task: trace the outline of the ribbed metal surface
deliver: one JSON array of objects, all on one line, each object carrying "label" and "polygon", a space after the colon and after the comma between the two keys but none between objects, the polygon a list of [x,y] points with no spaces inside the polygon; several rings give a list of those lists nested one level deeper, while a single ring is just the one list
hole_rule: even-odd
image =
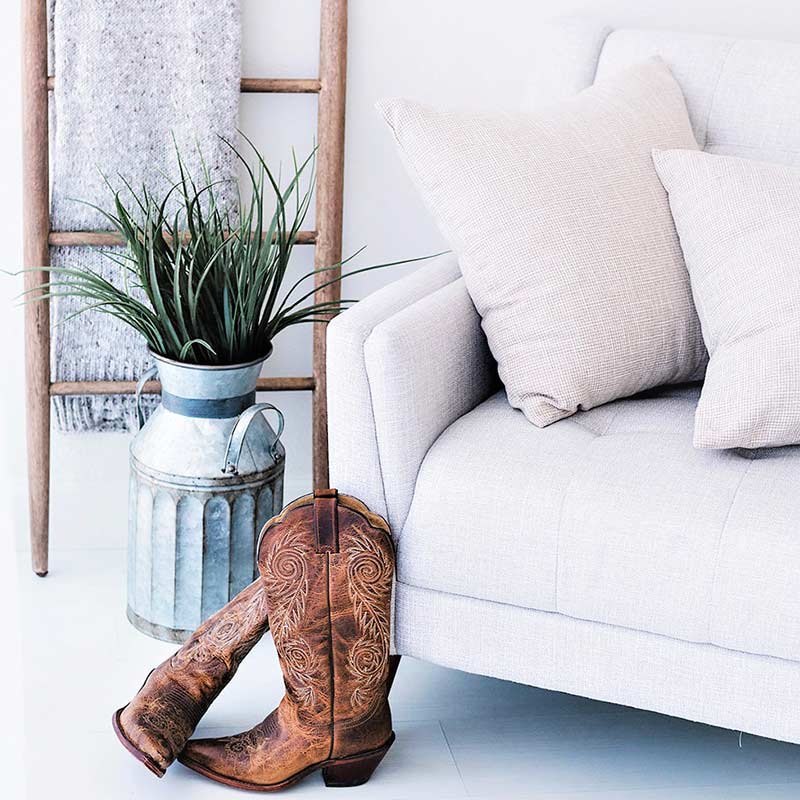
[{"label": "ribbed metal surface", "polygon": [[[282,476],[264,483],[263,487],[228,491],[218,494],[186,492],[181,494],[170,487],[160,486],[134,469],[131,476],[131,506],[128,573],[129,610],[140,620],[136,626],[157,638],[180,641],[249,584],[256,577],[255,548],[258,534],[267,520],[279,512],[282,506]],[[169,636],[160,628],[173,632]]]}]

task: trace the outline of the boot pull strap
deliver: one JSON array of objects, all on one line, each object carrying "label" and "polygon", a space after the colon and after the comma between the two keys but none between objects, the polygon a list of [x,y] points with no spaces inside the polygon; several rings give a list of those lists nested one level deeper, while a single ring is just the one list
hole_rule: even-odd
[{"label": "boot pull strap", "polygon": [[324,489],[314,491],[314,532],[316,553],[335,553],[339,551],[338,532],[338,494],[336,489]]}]

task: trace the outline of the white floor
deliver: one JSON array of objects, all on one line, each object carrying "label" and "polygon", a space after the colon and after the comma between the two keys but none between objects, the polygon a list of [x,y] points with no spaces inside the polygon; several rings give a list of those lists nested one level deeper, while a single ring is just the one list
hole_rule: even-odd
[{"label": "white floor", "polygon": [[[367,786],[349,790],[326,790],[318,773],[291,791],[291,797],[430,798],[604,800],[700,800],[773,800],[800,797],[800,747],[744,735],[740,749],[737,733],[652,714],[460,673],[406,659],[402,662],[392,697],[397,742]],[[26,723],[25,757],[29,799],[110,800],[235,797],[236,791],[209,782],[176,764],[161,781],[151,775],[119,746],[110,727],[110,714],[136,691],[149,670],[173,649],[137,633],[124,618],[124,550],[95,548],[53,549],[51,575],[42,581],[29,572],[27,552],[18,552],[17,572],[22,619]],[[259,721],[279,699],[283,688],[271,640],[267,637],[253,652],[201,724],[200,734],[239,731]]]}]

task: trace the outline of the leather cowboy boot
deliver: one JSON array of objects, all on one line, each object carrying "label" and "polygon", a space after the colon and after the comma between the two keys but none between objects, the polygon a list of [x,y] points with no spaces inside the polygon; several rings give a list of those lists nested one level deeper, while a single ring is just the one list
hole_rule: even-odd
[{"label": "leather cowboy boot", "polygon": [[366,782],[394,740],[388,703],[390,606],[395,554],[387,523],[354,498],[326,490],[296,501],[263,530],[258,551],[259,568],[264,582],[272,631],[287,690],[277,709],[251,731],[226,738],[191,740],[179,758],[180,762],[213,780],[239,788],[266,791],[287,787],[320,768],[327,786],[354,786]]},{"label": "leather cowboy boot", "polygon": [[128,705],[116,712],[112,719],[114,730],[123,746],[160,778],[183,748],[206,710],[234,675],[240,663],[268,628],[263,581],[259,578],[200,626],[187,642],[171,657],[151,672],[142,688]]}]

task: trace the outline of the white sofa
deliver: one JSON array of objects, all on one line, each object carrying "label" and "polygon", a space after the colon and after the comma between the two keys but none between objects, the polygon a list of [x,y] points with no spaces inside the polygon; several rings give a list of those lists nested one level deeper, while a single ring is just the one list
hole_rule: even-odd
[{"label": "white sofa", "polygon": [[[357,496],[389,518],[398,544],[395,638],[397,652],[452,667],[800,743],[800,448],[753,451],[700,451],[691,447],[698,386],[670,387],[606,405],[538,430],[507,403],[477,317],[454,259],[445,257],[367,298],[330,324],[328,382],[332,486]],[[584,22],[557,23],[538,39],[534,103],[580,91],[594,79],[655,54],[663,56],[683,88],[696,136],[706,151],[800,164],[800,45],[650,31],[609,29]]]}]

